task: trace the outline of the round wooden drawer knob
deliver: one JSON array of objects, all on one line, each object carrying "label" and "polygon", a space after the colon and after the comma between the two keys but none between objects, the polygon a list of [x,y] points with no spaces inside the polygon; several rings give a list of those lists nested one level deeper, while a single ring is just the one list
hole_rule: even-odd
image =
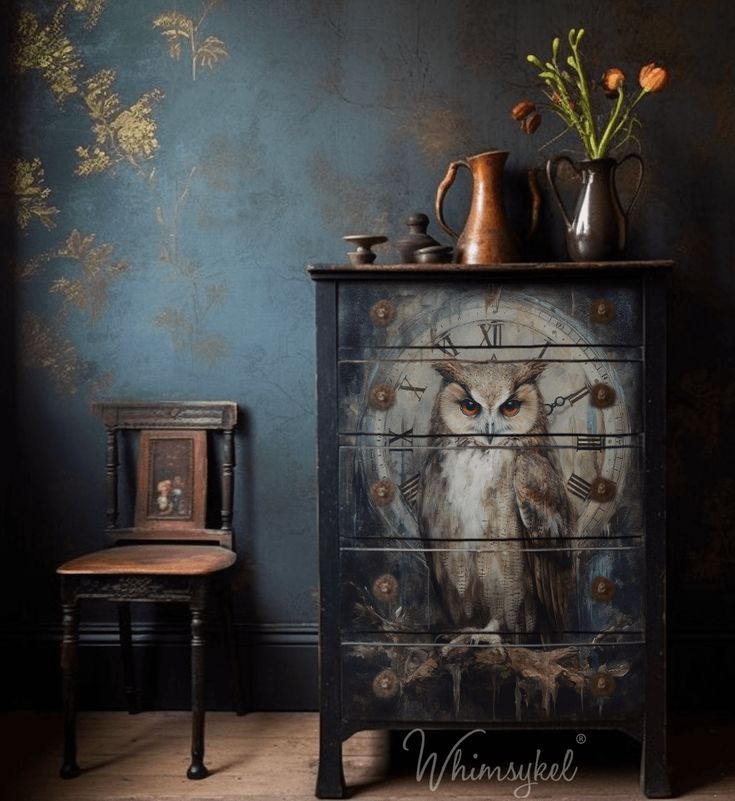
[{"label": "round wooden drawer knob", "polygon": [[378,327],[386,327],[396,318],[396,309],[393,303],[386,299],[381,299],[372,306],[369,313],[370,318],[373,324]]},{"label": "round wooden drawer knob", "polygon": [[372,683],[372,689],[375,696],[382,699],[388,699],[393,697],[398,693],[400,684],[398,678],[394,672],[389,669],[385,669],[376,675]]},{"label": "round wooden drawer knob", "polygon": [[615,312],[614,302],[603,298],[599,298],[592,301],[590,317],[593,322],[600,322],[604,323],[608,322],[614,318]]},{"label": "round wooden drawer knob", "polygon": [[616,682],[613,676],[604,672],[598,672],[589,679],[591,694],[596,697],[609,697],[614,693]]},{"label": "round wooden drawer knob", "polygon": [[616,399],[616,394],[612,387],[605,384],[600,383],[592,386],[590,393],[590,401],[592,406],[596,408],[608,408],[614,404]]},{"label": "round wooden drawer knob", "polygon": [[396,578],[390,574],[384,574],[379,577],[373,582],[372,589],[373,594],[378,600],[385,601],[391,601],[396,599],[398,595],[399,584]]},{"label": "round wooden drawer knob", "polygon": [[607,479],[598,476],[592,483],[589,495],[590,499],[601,503],[605,503],[614,499],[616,494],[616,487],[615,483]]},{"label": "round wooden drawer knob", "polygon": [[395,390],[388,384],[381,383],[373,386],[370,391],[369,396],[369,404],[373,409],[380,410],[386,410],[392,407],[395,401]]},{"label": "round wooden drawer knob", "polygon": [[601,602],[608,602],[614,597],[616,590],[616,585],[611,579],[602,576],[598,576],[593,579],[591,587],[591,596],[593,600]]},{"label": "round wooden drawer knob", "polygon": [[391,503],[395,496],[395,488],[392,482],[386,479],[382,479],[371,484],[369,492],[370,496],[375,503],[381,506],[385,506]]}]

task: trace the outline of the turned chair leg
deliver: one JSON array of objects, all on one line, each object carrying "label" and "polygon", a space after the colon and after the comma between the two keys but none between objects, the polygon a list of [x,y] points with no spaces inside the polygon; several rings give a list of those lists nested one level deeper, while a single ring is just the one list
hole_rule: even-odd
[{"label": "turned chair leg", "polygon": [[65,779],[75,778],[80,772],[76,759],[76,725],[77,703],[77,675],[79,612],[77,599],[73,598],[62,603],[63,625],[61,655],[61,662],[63,689],[64,729],[64,743],[63,760],[59,775]]},{"label": "turned chair leg", "polygon": [[221,606],[227,647],[229,654],[230,667],[234,693],[236,714],[243,715],[250,707],[250,697],[246,699],[243,685],[242,668],[234,625],[234,618],[231,589],[227,587],[221,591]]},{"label": "turned chair leg", "polygon": [[130,603],[122,602],[117,604],[119,628],[119,635],[122,655],[123,669],[124,691],[129,714],[134,714],[138,712],[138,706],[133,654]]},{"label": "turned chair leg", "polygon": [[206,608],[203,599],[195,599],[191,604],[191,628],[192,728],[191,763],[187,771],[187,778],[194,780],[203,779],[210,775],[204,764],[204,740],[205,718],[204,695],[205,651],[205,640]]}]

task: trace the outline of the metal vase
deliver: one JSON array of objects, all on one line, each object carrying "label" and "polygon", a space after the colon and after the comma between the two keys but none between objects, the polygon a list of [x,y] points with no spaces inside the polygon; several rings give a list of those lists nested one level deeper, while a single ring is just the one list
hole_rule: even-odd
[{"label": "metal vase", "polygon": [[[599,261],[619,258],[624,250],[627,236],[628,216],[638,196],[643,179],[644,167],[642,159],[633,152],[619,162],[611,158],[605,158],[582,161],[576,164],[566,156],[558,156],[547,163],[547,175],[566,225],[566,241],[569,258],[575,261]],[[570,219],[559,193],[556,182],[557,166],[564,161],[581,177],[582,187],[577,199],[574,216]],[[616,185],[615,176],[619,167],[629,160],[637,161],[639,171],[637,184],[627,210],[622,208]]]}]

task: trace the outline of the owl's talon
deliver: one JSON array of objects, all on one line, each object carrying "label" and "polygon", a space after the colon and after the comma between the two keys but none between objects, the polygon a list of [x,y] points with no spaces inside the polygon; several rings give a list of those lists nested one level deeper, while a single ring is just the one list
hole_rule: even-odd
[{"label": "owl's talon", "polygon": [[468,647],[477,646],[490,646],[491,650],[496,651],[500,653],[504,652],[501,636],[495,633],[491,630],[485,630],[480,632],[464,633],[453,638],[440,650],[443,657],[466,652]]}]

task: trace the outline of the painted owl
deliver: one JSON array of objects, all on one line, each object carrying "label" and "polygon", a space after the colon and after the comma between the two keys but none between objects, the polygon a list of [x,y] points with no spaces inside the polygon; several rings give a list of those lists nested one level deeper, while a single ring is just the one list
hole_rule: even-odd
[{"label": "painted owl", "polygon": [[[429,550],[427,554],[437,597],[449,625],[474,632],[459,636],[462,641],[500,642],[513,632],[547,634],[564,630],[572,575],[570,551],[561,549],[574,530],[575,515],[566,492],[558,460],[549,438],[543,399],[535,382],[546,365],[536,361],[516,363],[448,361],[433,364],[443,380],[433,407],[430,432],[433,452],[425,464],[419,508],[419,528]],[[483,541],[504,540],[497,549]]]}]

